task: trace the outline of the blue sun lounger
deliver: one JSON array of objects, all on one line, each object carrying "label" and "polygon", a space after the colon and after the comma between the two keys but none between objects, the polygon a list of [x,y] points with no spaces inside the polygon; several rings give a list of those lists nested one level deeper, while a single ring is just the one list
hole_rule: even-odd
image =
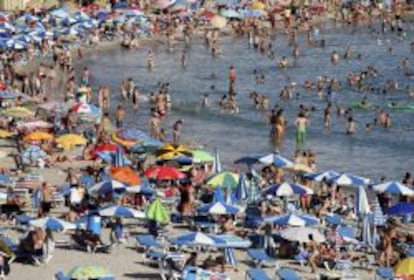
[{"label": "blue sun lounger", "polygon": [[382,279],[391,280],[395,278],[392,268],[388,267],[380,267],[376,269],[376,279]]},{"label": "blue sun lounger", "polygon": [[138,244],[146,250],[150,248],[161,248],[163,247],[161,243],[160,242],[156,240],[154,236],[149,234],[144,234],[142,235],[137,235],[136,238]]},{"label": "blue sun lounger", "polygon": [[299,280],[301,279],[295,271],[287,268],[282,268],[277,271],[277,274],[281,280]]},{"label": "blue sun lounger", "polygon": [[248,249],[247,252],[248,256],[252,259],[255,264],[260,267],[263,266],[275,266],[278,264],[277,263],[276,259],[272,258],[268,255],[264,249]]},{"label": "blue sun lounger", "polygon": [[253,269],[249,269],[246,273],[246,280],[272,280],[272,278],[266,274],[266,272],[259,268],[251,268]]}]

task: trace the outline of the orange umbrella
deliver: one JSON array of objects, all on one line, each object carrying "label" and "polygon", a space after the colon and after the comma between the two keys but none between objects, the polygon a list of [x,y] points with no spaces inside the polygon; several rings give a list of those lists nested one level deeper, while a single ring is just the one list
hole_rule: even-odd
[{"label": "orange umbrella", "polygon": [[111,167],[110,170],[110,174],[112,178],[113,179],[126,184],[133,185],[138,185],[142,182],[138,174],[129,167],[122,166],[124,167]]}]

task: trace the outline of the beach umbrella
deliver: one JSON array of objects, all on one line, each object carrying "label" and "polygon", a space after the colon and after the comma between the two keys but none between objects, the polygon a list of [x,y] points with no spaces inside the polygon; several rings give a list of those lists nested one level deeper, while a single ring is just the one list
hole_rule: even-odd
[{"label": "beach umbrella", "polygon": [[33,161],[47,157],[47,155],[40,147],[33,145],[28,148],[22,153],[22,157],[30,160]]},{"label": "beach umbrella", "polygon": [[65,134],[56,138],[56,142],[63,148],[66,150],[69,150],[73,148],[74,146],[83,145],[87,144],[87,139],[84,137],[80,135],[74,134]]},{"label": "beach umbrella", "polygon": [[27,48],[27,44],[26,42],[14,39],[11,39],[6,42],[7,47],[16,50],[23,50]]},{"label": "beach umbrella", "polygon": [[48,130],[53,128],[53,124],[43,121],[39,120],[41,121],[17,122],[17,126],[16,124],[18,130],[32,131],[37,130]]},{"label": "beach umbrella", "polygon": [[215,174],[208,179],[207,180],[206,184],[212,187],[222,187],[224,188],[229,187],[233,189],[236,188],[239,180],[239,175],[235,173],[227,171],[225,171]]},{"label": "beach umbrella", "polygon": [[46,229],[49,229],[53,231],[62,231],[67,230],[76,229],[76,225],[57,218],[51,217],[46,217],[44,218],[34,219],[29,221],[29,225]]},{"label": "beach umbrella", "polygon": [[343,226],[339,226],[336,230],[336,234],[340,237],[342,241],[349,243],[356,244],[360,244],[360,243],[356,238],[356,229],[353,227],[349,225],[341,225]]},{"label": "beach umbrella", "polygon": [[192,157],[194,161],[194,162],[201,163],[212,162],[214,161],[214,157],[209,153],[205,151],[201,150],[193,150],[192,152],[191,150]]},{"label": "beach umbrella", "polygon": [[70,109],[70,110],[79,114],[84,114],[99,115],[101,114],[101,110],[97,107],[95,105],[84,103],[79,103],[75,105]]},{"label": "beach umbrella", "polygon": [[141,183],[140,185],[130,186],[126,188],[126,192],[129,193],[139,193],[145,195],[153,195],[157,193],[157,191],[151,187],[149,182],[147,178],[143,177],[141,179]]},{"label": "beach umbrella", "polygon": [[32,141],[45,141],[54,139],[54,137],[52,134],[40,131],[36,131],[28,134],[22,139],[27,142]]},{"label": "beach umbrella", "polygon": [[162,203],[159,198],[156,198],[149,206],[147,209],[146,215],[149,220],[155,221],[161,223],[166,223],[170,221],[170,215]]},{"label": "beach umbrella", "polygon": [[414,275],[414,257],[410,257],[399,261],[395,266],[394,268],[394,272],[396,275],[397,276],[401,277],[405,276],[409,277]]},{"label": "beach umbrella", "polygon": [[71,269],[67,274],[67,276],[71,279],[93,279],[110,278],[115,276],[106,268],[102,266],[94,265],[79,265],[81,266],[76,266]]},{"label": "beach umbrella", "polygon": [[177,168],[169,166],[153,166],[146,170],[144,174],[147,178],[157,180],[178,180],[186,178],[186,174],[177,169]]},{"label": "beach umbrella", "polygon": [[335,177],[339,175],[337,172],[329,170],[330,171],[317,172],[313,172],[305,174],[304,177],[308,179],[313,181],[322,182],[324,179],[329,181],[330,180]]},{"label": "beach umbrella", "polygon": [[143,152],[154,151],[158,149],[160,147],[164,145],[165,144],[161,141],[157,139],[147,138],[149,139],[146,139],[141,142],[134,144],[130,149],[131,152]]},{"label": "beach umbrella", "polygon": [[5,139],[3,138],[8,138],[14,135],[10,132],[6,130],[2,129],[0,129],[0,138]]},{"label": "beach umbrella", "polygon": [[303,214],[288,213],[280,216],[271,217],[267,217],[263,219],[265,223],[266,222],[279,226],[313,226],[318,224],[319,222],[318,218],[309,215]]},{"label": "beach umbrella", "polygon": [[354,186],[365,185],[369,183],[369,179],[344,173],[341,174],[331,178],[330,181],[330,182],[340,186]]},{"label": "beach umbrella", "polygon": [[110,143],[103,143],[105,144],[100,144],[95,147],[94,151],[91,152],[91,155],[94,157],[98,157],[99,153],[107,152],[110,153],[115,153],[118,147],[118,145]]},{"label": "beach umbrella", "polygon": [[120,167],[132,164],[130,160],[127,159],[124,155],[122,148],[119,145],[116,150],[115,154],[113,158],[112,165],[115,167]]},{"label": "beach umbrella", "polygon": [[209,203],[210,204],[203,205],[197,208],[197,212],[214,215],[228,215],[237,214],[241,210],[238,208],[220,201],[217,202]]},{"label": "beach umbrella", "polygon": [[130,218],[146,218],[146,216],[145,212],[139,211],[135,209],[128,207],[116,205],[114,206],[110,206],[99,210],[99,214],[100,216],[109,217]]},{"label": "beach umbrella", "polygon": [[295,183],[284,182],[284,183],[279,184],[275,184],[269,187],[262,192],[262,195],[283,196],[303,195],[306,194],[313,194],[312,190],[302,185]]},{"label": "beach umbrella", "polygon": [[381,193],[387,193],[401,195],[410,196],[414,195],[414,190],[413,190],[406,186],[398,182],[385,182],[387,183],[383,183],[372,186],[374,190]]},{"label": "beach umbrella", "polygon": [[218,150],[216,147],[215,150],[213,162],[212,170],[214,173],[218,173],[222,171],[222,168],[220,159],[219,155]]},{"label": "beach umbrella", "polygon": [[17,118],[25,118],[32,117],[34,116],[34,112],[24,107],[21,107],[17,106],[19,107],[14,107],[1,111],[2,114],[12,117]]},{"label": "beach umbrella", "polygon": [[116,180],[129,185],[139,185],[141,182],[141,180],[137,173],[129,167],[123,166],[125,167],[111,167],[109,170],[110,175],[112,179]]},{"label": "beach umbrella", "polygon": [[218,237],[214,235],[211,235],[205,234],[201,232],[191,232],[176,236],[175,236],[169,239],[172,244],[180,246],[209,246],[216,247],[225,246],[225,241]]},{"label": "beach umbrella", "polygon": [[149,137],[147,133],[139,129],[131,128],[125,128],[127,129],[123,129],[117,132],[117,136],[126,140],[136,141],[141,140],[148,139]]},{"label": "beach umbrella", "polygon": [[414,203],[404,202],[400,202],[384,210],[385,214],[390,215],[406,215],[414,213]]},{"label": "beach umbrella", "polygon": [[211,18],[210,23],[212,27],[220,29],[225,27],[227,24],[227,22],[225,18],[224,17],[217,15],[215,15]]},{"label": "beach umbrella", "polygon": [[88,189],[88,192],[91,194],[95,193],[101,195],[106,195],[115,192],[125,191],[127,185],[121,182],[114,180],[109,180],[107,181],[99,182]]},{"label": "beach umbrella", "polygon": [[128,140],[124,138],[119,137],[116,132],[113,132],[111,135],[112,140],[116,143],[124,147],[129,148],[130,148],[137,144],[140,141],[134,140]]},{"label": "beach umbrella", "polygon": [[257,157],[258,162],[268,165],[270,165],[272,164],[277,167],[282,168],[286,168],[292,166],[293,166],[293,162],[287,159],[280,155],[273,153],[269,153],[271,154],[264,155],[258,158]]},{"label": "beach umbrella", "polygon": [[303,227],[289,227],[279,232],[280,236],[285,239],[291,241],[295,241],[301,243],[307,243],[310,241],[309,236],[312,236],[313,240],[316,242],[320,243],[325,241],[325,236],[316,229],[315,228]]},{"label": "beach umbrella", "polygon": [[247,199],[247,189],[246,178],[244,174],[242,172],[239,177],[238,183],[235,190],[234,191],[234,198],[238,201],[243,201]]},{"label": "beach umbrella", "polygon": [[165,144],[165,145],[159,148],[157,152],[158,159],[162,160],[166,160],[174,158],[183,156],[186,157],[191,157],[191,151],[185,146],[181,145]]}]

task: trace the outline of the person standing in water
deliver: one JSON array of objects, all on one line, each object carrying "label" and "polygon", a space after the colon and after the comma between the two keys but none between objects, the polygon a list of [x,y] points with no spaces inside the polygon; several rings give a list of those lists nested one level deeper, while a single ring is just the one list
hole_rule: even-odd
[{"label": "person standing in water", "polygon": [[174,123],[173,128],[173,143],[177,145],[179,144],[181,131],[183,123],[182,120],[178,120]]},{"label": "person standing in water", "polygon": [[298,115],[295,122],[296,130],[296,149],[299,150],[303,148],[305,144],[306,132],[306,130],[309,124],[309,122],[304,112],[302,110]]},{"label": "person standing in water", "polygon": [[151,71],[154,65],[154,56],[152,50],[149,50],[147,56],[147,67],[149,71]]},{"label": "person standing in water", "polygon": [[328,104],[324,111],[324,118],[325,130],[329,132],[331,130],[332,122],[332,115],[331,117],[332,111],[332,107],[331,103],[328,103]]},{"label": "person standing in water", "polygon": [[229,68],[229,92],[232,93],[235,91],[236,74],[236,71],[233,65],[232,64]]},{"label": "person standing in water", "polygon": [[123,128],[124,126],[125,115],[125,111],[122,106],[123,105],[118,105],[118,106],[115,112],[116,127],[119,129]]}]

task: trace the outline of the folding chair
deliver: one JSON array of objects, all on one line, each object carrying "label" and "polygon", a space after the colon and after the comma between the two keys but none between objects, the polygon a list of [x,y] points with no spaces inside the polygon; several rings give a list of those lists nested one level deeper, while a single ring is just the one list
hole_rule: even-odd
[{"label": "folding chair", "polygon": [[271,280],[273,279],[269,276],[268,276],[266,272],[259,268],[251,268],[253,269],[249,269],[246,273],[246,280]]},{"label": "folding chair", "polygon": [[282,268],[277,271],[277,274],[281,280],[299,280],[301,279],[295,271],[291,269],[286,268]]},{"label": "folding chair", "polygon": [[263,266],[272,267],[277,266],[277,260],[269,256],[264,249],[248,249],[247,252],[248,255],[256,265],[260,267]]}]

